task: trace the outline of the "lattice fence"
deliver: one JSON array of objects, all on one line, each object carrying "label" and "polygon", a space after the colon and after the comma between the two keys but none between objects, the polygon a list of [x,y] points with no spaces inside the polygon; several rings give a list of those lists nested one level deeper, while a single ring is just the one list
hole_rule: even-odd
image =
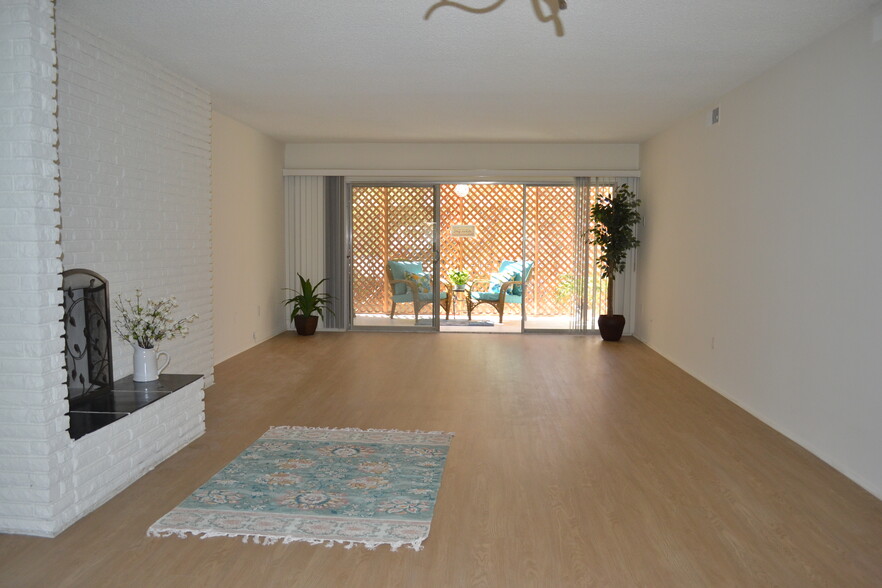
[{"label": "lattice fence", "polygon": [[574,272],[575,206],[574,188],[570,186],[526,187],[527,205],[525,240],[528,258],[536,260],[536,270],[531,280],[532,286],[528,291],[525,303],[530,316],[570,315],[571,292]]},{"label": "lattice fence", "polygon": [[356,314],[381,314],[390,312],[391,297],[385,275],[386,262],[391,259],[405,259],[423,262],[425,268],[431,268],[432,253],[433,189],[429,187],[353,187],[352,192],[352,268],[353,308]]},{"label": "lattice fence", "polygon": [[[454,269],[464,269],[474,278],[485,278],[497,269],[502,260],[517,260],[523,257],[522,245],[526,245],[526,258],[535,262],[525,303],[528,316],[569,315],[574,269],[575,207],[573,186],[526,187],[526,224],[523,207],[523,185],[487,185],[475,184],[463,198],[454,193],[454,185],[442,185],[440,191],[441,276]],[[389,312],[391,300],[385,277],[385,261],[391,259],[421,260],[427,269],[431,264],[432,187],[353,187],[353,307],[356,314],[380,314]],[[450,235],[453,224],[471,224],[476,226],[476,238],[457,238]],[[476,310],[480,314],[495,314],[492,308],[483,305]],[[519,314],[519,305],[511,305],[505,313]]]},{"label": "lattice fence", "polygon": [[[475,279],[487,279],[491,272],[497,271],[501,260],[517,260],[522,258],[522,187],[518,185],[487,185],[473,184],[467,195],[461,198],[454,192],[454,185],[441,185],[441,273],[444,277],[452,269],[464,269]],[[476,238],[450,237],[450,227],[454,224],[468,224],[476,226]],[[520,314],[520,304],[510,304],[506,310],[506,314]],[[496,314],[492,307],[483,305],[475,311],[479,314]]]}]

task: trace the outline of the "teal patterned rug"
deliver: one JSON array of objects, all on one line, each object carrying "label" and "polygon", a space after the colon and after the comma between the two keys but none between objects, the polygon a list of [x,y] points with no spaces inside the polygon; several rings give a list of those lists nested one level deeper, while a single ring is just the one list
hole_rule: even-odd
[{"label": "teal patterned rug", "polygon": [[237,537],[265,544],[305,541],[314,544],[363,544],[370,549],[387,543],[394,550],[405,545],[417,550],[428,536],[435,503],[452,434],[386,430],[322,429],[299,427],[273,427],[174,509],[150,527],[148,536],[166,536]]}]

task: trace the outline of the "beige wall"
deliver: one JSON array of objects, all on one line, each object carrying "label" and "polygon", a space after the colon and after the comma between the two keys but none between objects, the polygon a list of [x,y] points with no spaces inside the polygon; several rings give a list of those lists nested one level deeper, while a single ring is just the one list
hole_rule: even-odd
[{"label": "beige wall", "polygon": [[218,363],[286,329],[284,312],[280,302],[283,296],[284,274],[284,203],[282,170],[284,145],[214,110],[212,114],[212,247],[214,315],[214,356]]},{"label": "beige wall", "polygon": [[646,218],[639,267],[637,335],[657,351],[882,497],[882,365],[879,336],[882,331],[882,109],[882,7],[877,7],[720,99],[721,123],[707,126],[708,107],[641,145],[642,193]]},{"label": "beige wall", "polygon": [[604,170],[633,171],[639,168],[639,144],[538,144],[480,143],[331,143],[318,144],[291,143],[286,146],[284,167],[291,169],[422,170]]}]

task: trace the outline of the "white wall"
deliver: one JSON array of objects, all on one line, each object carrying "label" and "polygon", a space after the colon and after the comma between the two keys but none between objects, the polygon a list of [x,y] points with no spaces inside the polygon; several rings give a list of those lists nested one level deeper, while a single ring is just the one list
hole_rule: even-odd
[{"label": "white wall", "polygon": [[285,330],[286,326],[282,301],[285,272],[284,209],[283,175],[284,145],[233,119],[214,110],[212,114],[212,235],[214,314],[214,358],[218,363]]},{"label": "white wall", "polygon": [[0,532],[21,532],[50,535],[58,532],[70,516],[72,497],[61,483],[70,477],[67,428],[66,375],[62,366],[62,323],[59,230],[55,102],[56,80],[53,8],[50,0],[32,0],[0,4],[0,21],[4,35],[0,48]]},{"label": "white wall", "polygon": [[[64,268],[89,268],[108,278],[111,296],[132,296],[138,287],[149,297],[177,296],[180,316],[199,313],[186,338],[161,343],[161,349],[171,356],[170,373],[203,373],[207,386],[213,383],[211,269],[210,101],[208,93],[114,41],[109,40],[66,18],[63,4],[58,8],[59,130],[59,154],[61,181],[62,244]],[[115,379],[132,373],[132,351],[128,345],[114,336],[113,355]]]},{"label": "white wall", "polygon": [[429,170],[637,170],[639,163],[639,144],[547,144],[477,143],[288,143],[285,150],[285,167],[290,169]]},{"label": "white wall", "polygon": [[789,58],[771,70],[721,98],[721,124],[707,126],[707,111],[698,112],[641,146],[642,191],[646,219],[640,256],[637,335],[658,352],[822,458],[882,498],[882,363],[878,338],[882,328],[882,274],[879,257],[882,252],[882,41],[882,7],[877,7]]}]

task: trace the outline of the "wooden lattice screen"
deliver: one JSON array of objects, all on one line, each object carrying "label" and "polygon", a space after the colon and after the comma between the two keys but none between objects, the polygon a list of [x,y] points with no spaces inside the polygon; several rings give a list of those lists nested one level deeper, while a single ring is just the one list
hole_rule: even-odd
[{"label": "wooden lattice screen", "polygon": [[[389,312],[391,300],[385,278],[385,261],[391,259],[421,260],[428,269],[431,258],[432,187],[352,187],[353,309],[356,314],[384,314]],[[523,185],[476,184],[471,186],[467,196],[459,197],[454,191],[454,185],[440,185],[441,276],[454,269],[464,269],[474,278],[484,278],[497,270],[501,260],[521,260],[524,232]],[[570,293],[573,287],[575,203],[573,186],[526,186],[526,258],[535,262],[525,303],[528,316],[557,316],[570,314]],[[451,237],[451,226],[455,224],[471,224],[476,226],[476,238]],[[476,310],[481,314],[494,314],[492,308],[483,305]],[[511,305],[505,313],[520,314],[519,305]]]},{"label": "wooden lattice screen", "polygon": [[353,307],[355,314],[379,314],[388,313],[391,305],[391,299],[385,277],[386,262],[391,259],[405,259],[423,262],[426,269],[431,267],[432,251],[433,187],[352,187],[352,267]]}]

